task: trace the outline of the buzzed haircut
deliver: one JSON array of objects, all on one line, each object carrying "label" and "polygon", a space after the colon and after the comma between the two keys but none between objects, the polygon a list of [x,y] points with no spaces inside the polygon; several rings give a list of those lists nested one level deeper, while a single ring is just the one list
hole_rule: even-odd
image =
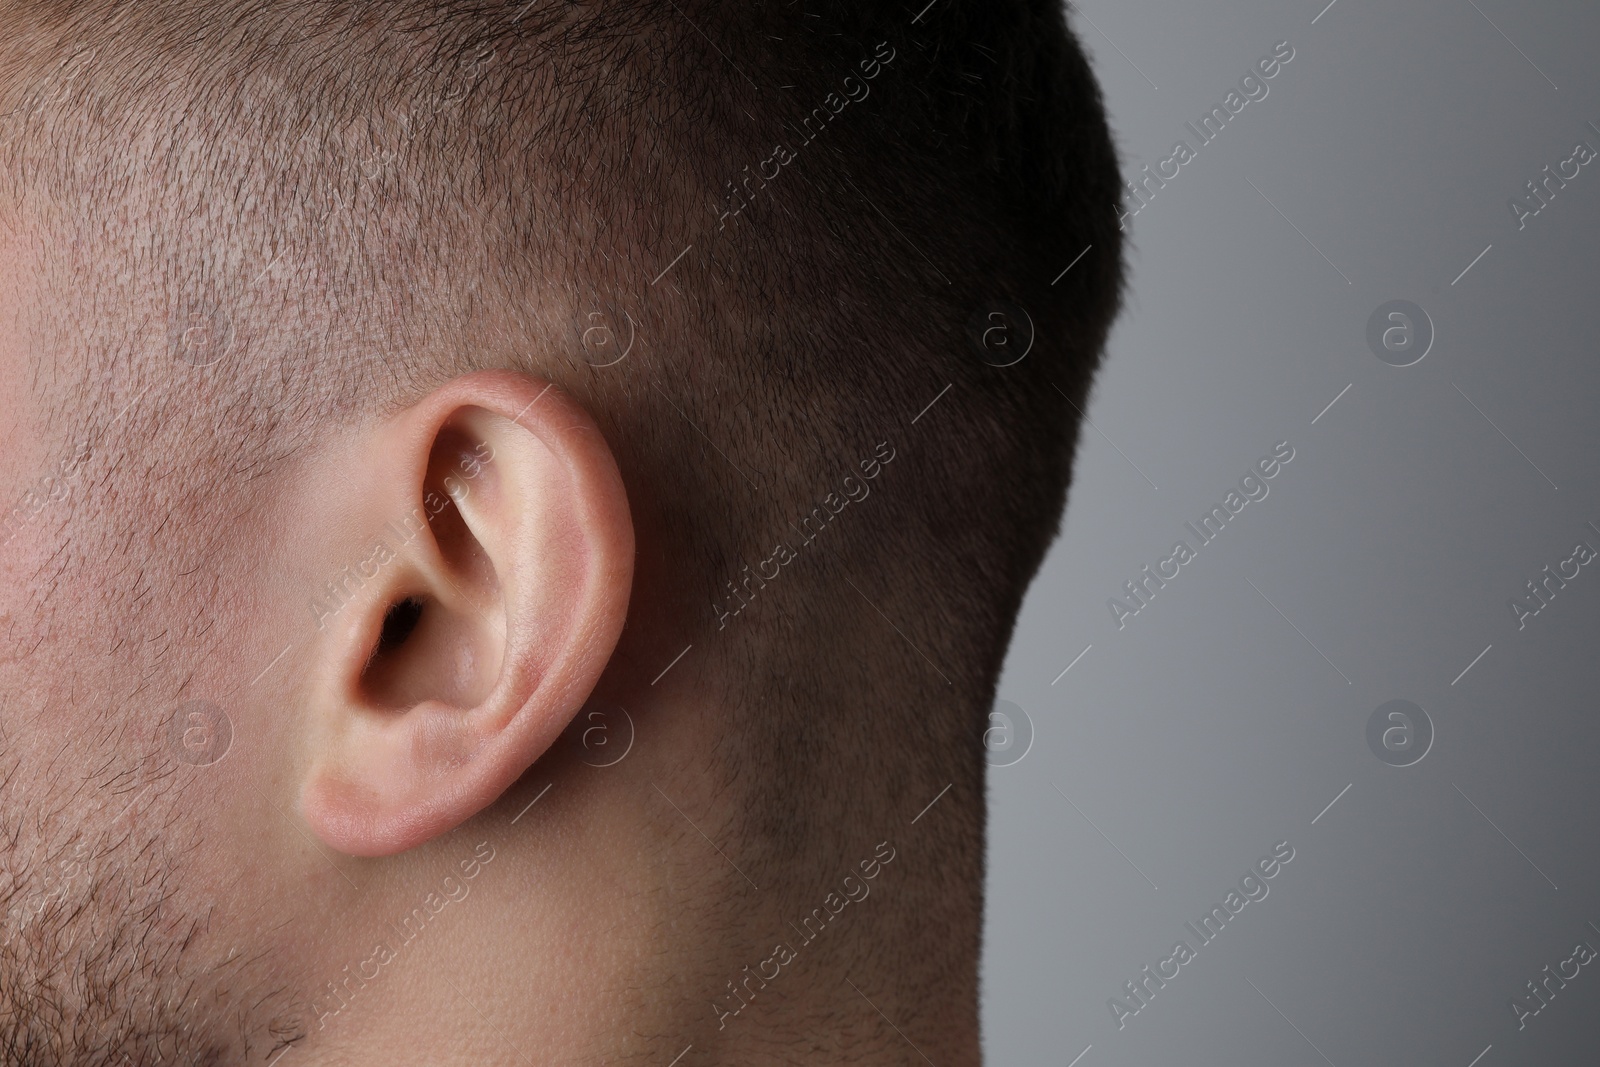
[{"label": "buzzed haircut", "polygon": [[[984,715],[1021,597],[1058,526],[1086,395],[1121,296],[1120,178],[1099,92],[1058,0],[670,0],[350,3],[343,0],[43,0],[0,4],[0,222],[30,232],[32,263],[51,300],[25,323],[36,351],[60,356],[35,369],[34,384],[54,402],[57,451],[126,410],[92,459],[140,486],[94,477],[100,515],[136,507],[204,533],[215,510],[247,507],[251,485],[355,416],[396,410],[466,370],[506,366],[555,380],[593,412],[618,458],[641,530],[641,574],[671,592],[696,652],[679,667],[725,698],[730,720],[710,755],[745,798],[745,832],[776,855],[803,852],[842,817],[835,788],[851,781],[920,795],[926,781],[981,782]],[[141,553],[174,598],[203,595],[190,578],[216,541],[175,548],[102,520],[100,538],[80,533],[66,551]],[[914,700],[879,700],[830,714],[835,676],[871,678],[880,663],[924,672]],[[842,649],[843,635],[872,631],[881,642]],[[195,626],[196,647],[226,638]]]}]

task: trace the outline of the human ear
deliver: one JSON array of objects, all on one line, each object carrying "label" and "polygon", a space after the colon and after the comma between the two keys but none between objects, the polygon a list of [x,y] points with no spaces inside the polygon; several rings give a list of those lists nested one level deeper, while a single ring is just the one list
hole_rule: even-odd
[{"label": "human ear", "polygon": [[395,416],[363,430],[319,461],[337,467],[347,492],[322,495],[307,537],[332,580],[312,607],[318,623],[308,680],[300,790],[300,812],[323,843],[346,854],[380,857],[412,848],[462,823],[490,804],[554,743],[596,684],[621,634],[632,580],[634,537],[625,491],[611,451],[588,413],[559,390],[529,376],[493,370],[457,377]]}]

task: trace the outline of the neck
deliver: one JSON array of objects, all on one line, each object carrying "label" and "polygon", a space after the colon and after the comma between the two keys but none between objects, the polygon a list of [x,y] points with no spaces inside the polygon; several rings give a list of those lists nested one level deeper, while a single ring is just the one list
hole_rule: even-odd
[{"label": "neck", "polygon": [[[567,749],[541,762],[493,808],[410,862],[407,876],[353,909],[355,929],[324,965],[308,1041],[292,1054],[303,1064],[605,1062],[699,1065],[806,1060],[876,1064],[978,1064],[977,973],[981,915],[982,781],[904,780],[905,792],[885,797],[887,776],[856,759],[832,795],[816,800],[831,833],[786,840],[781,827],[819,824],[797,809],[775,823],[753,820],[741,799],[762,787],[710,771],[705,756],[730,715],[678,692],[626,703],[635,735],[625,758],[603,768],[620,750],[581,737],[599,721],[580,716]],[[619,716],[605,744],[623,741]]]}]

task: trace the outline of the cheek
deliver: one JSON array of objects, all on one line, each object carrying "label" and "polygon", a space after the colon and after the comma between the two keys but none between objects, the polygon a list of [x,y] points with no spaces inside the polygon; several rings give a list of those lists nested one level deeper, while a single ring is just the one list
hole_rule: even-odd
[{"label": "cheek", "polygon": [[[0,506],[9,511],[25,487],[28,472],[43,471],[40,438],[48,436],[37,409],[34,375],[30,371],[37,364],[44,372],[38,381],[50,382],[51,353],[33,350],[28,341],[30,327],[23,313],[30,300],[27,281],[33,269],[26,261],[30,254],[18,234],[0,225],[0,392],[6,417],[0,419]],[[73,433],[73,427],[58,427],[50,437]],[[70,403],[70,397],[62,397],[63,403]]]}]

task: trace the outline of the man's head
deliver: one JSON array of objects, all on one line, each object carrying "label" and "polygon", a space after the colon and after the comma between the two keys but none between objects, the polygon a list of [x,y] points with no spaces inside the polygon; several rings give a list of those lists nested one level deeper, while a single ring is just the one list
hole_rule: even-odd
[{"label": "man's head", "polygon": [[[0,384],[7,399],[0,530],[5,852],[0,870],[0,1049],[14,1062],[359,1062],[382,1053],[421,1059],[652,1061],[685,1045],[826,1053],[877,1047],[884,1016],[947,1006],[924,1023],[954,1046],[970,1040],[982,872],[983,726],[1016,608],[1059,520],[1084,398],[1121,290],[1117,170],[1096,88],[1055,3],[728,3],[704,1],[356,4],[0,3]],[[863,889],[854,918],[823,906],[844,871]],[[842,990],[836,1036],[810,1037],[817,1000]]]}]

